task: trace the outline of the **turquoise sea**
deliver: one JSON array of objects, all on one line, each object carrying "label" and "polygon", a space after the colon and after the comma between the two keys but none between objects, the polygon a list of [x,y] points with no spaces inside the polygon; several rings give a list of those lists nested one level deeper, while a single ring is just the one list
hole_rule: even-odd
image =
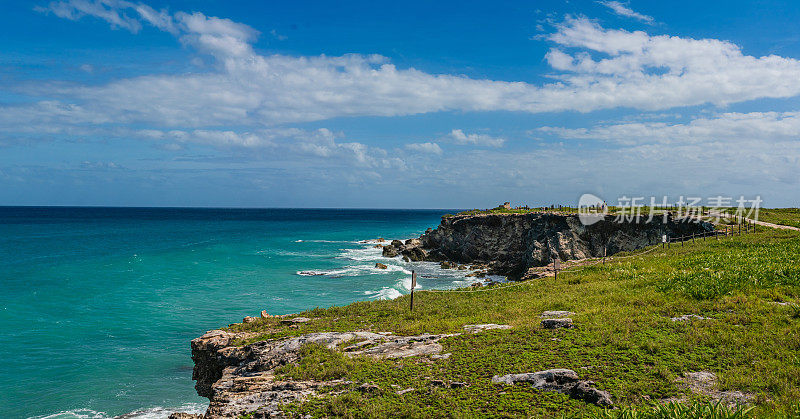
[{"label": "turquoise sea", "polygon": [[[105,417],[128,414],[132,417],[163,417],[172,410],[202,412],[207,402],[195,394],[191,377],[190,340],[209,330],[256,315],[263,309],[272,314],[282,314],[369,299],[394,298],[409,291],[411,268],[421,273],[419,285],[424,288],[450,288],[470,284],[459,271],[439,269],[434,263],[405,263],[398,259],[384,259],[371,240],[417,237],[427,228],[436,226],[445,210],[237,209],[0,207],[0,418],[46,417],[50,418]],[[390,265],[386,271],[374,268],[376,261]]]}]

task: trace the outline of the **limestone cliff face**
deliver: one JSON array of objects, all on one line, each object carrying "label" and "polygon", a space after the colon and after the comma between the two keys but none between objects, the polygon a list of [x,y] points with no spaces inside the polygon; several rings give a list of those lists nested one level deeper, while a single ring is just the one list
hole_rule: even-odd
[{"label": "limestone cliff face", "polygon": [[[376,358],[402,358],[416,356],[425,356],[435,360],[442,350],[441,339],[455,335],[439,335],[395,336],[390,333],[354,332],[319,332],[281,339],[259,341],[245,346],[235,346],[234,341],[239,338],[252,337],[245,333],[235,333],[222,330],[213,330],[191,341],[192,357],[194,364],[193,377],[198,395],[209,398],[209,407],[203,415],[178,413],[171,415],[170,419],[197,419],[234,418],[249,414],[255,419],[278,417],[285,417],[281,409],[282,405],[318,394],[322,388],[333,389],[340,393],[365,390],[356,383],[342,380],[314,381],[284,379],[275,373],[279,367],[299,360],[301,347],[307,343],[319,344],[351,356],[361,355]],[[343,344],[353,342],[348,346]]]},{"label": "limestone cliff face", "polygon": [[615,222],[613,216],[606,216],[603,220],[588,226],[583,225],[577,215],[545,213],[528,213],[524,214],[487,214],[444,217],[437,229],[429,230],[419,238],[426,253],[425,259],[435,261],[448,260],[460,263],[489,263],[495,273],[512,276],[521,276],[528,268],[547,265],[556,257],[562,260],[568,260],[602,256],[605,245],[609,255],[622,251],[630,251],[662,242],[662,234],[674,237],[714,230],[710,223],[668,219],[665,223],[660,216],[650,222]]}]

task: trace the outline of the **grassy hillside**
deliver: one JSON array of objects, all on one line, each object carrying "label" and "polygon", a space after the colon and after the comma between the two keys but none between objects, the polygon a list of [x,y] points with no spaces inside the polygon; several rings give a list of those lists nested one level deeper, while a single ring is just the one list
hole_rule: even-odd
[{"label": "grassy hillside", "polygon": [[[695,395],[675,381],[688,371],[711,371],[718,375],[720,390],[737,390],[754,395],[755,408],[745,414],[794,417],[800,414],[800,304],[800,235],[794,232],[767,230],[739,237],[703,241],[627,258],[573,272],[479,292],[416,292],[414,313],[410,313],[408,296],[389,301],[360,302],[346,306],[312,310],[302,315],[316,319],[297,328],[287,328],[271,318],[230,328],[262,333],[249,341],[320,331],[371,330],[404,334],[461,332],[464,324],[489,323],[511,324],[514,328],[446,338],[441,342],[450,359],[433,361],[419,358],[396,360],[349,359],[335,351],[308,346],[303,362],[282,369],[288,378],[342,378],[379,385],[380,392],[330,395],[285,407],[291,412],[358,417],[416,416],[493,417],[530,417],[622,415],[629,417],[661,417],[653,407],[678,399],[686,399],[690,409],[709,409],[706,396]],[[596,382],[597,387],[610,392],[616,405],[630,409],[610,413],[558,393],[539,392],[525,385],[506,387],[491,384],[492,375],[538,371],[553,368],[569,368]],[[546,310],[571,310],[577,329],[544,330],[540,325],[539,313]],[[469,387],[452,389],[432,385],[432,380],[467,382]],[[669,318],[686,314],[696,314],[709,319],[675,322]],[[408,388],[416,389],[399,396],[395,391]],[[680,406],[669,405],[673,412]]]}]

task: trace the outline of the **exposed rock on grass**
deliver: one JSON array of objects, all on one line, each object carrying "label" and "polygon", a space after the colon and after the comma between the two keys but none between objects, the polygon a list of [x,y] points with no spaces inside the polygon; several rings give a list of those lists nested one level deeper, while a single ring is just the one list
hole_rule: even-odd
[{"label": "exposed rock on grass", "polygon": [[473,333],[479,333],[483,331],[489,330],[502,329],[510,329],[513,327],[509,325],[491,324],[476,324],[474,325],[464,325],[463,327],[466,332]]},{"label": "exposed rock on grass", "polygon": [[575,327],[571,318],[547,318],[541,320],[541,324],[543,328],[548,329],[552,329],[563,328],[570,329]]},{"label": "exposed rock on grass", "polygon": [[[196,389],[199,395],[209,398],[210,402],[206,417],[234,417],[255,411],[267,415],[279,412],[280,405],[303,399],[318,393],[321,388],[351,384],[341,380],[295,380],[283,381],[276,378],[276,371],[279,367],[297,362],[304,345],[319,345],[332,350],[349,342],[356,343],[346,347],[343,353],[350,357],[361,355],[377,358],[401,358],[439,354],[443,348],[437,341],[452,335],[425,334],[414,336],[394,336],[369,332],[328,332],[312,333],[286,339],[261,341],[241,347],[230,346],[238,335],[221,330],[213,330],[192,341],[192,357],[195,363],[193,377],[196,381]],[[376,389],[368,386],[358,390],[362,391],[372,391]],[[289,320],[310,319],[298,317]]]},{"label": "exposed rock on grass", "polygon": [[574,312],[566,311],[545,311],[539,316],[542,318],[563,318],[568,317],[575,314]]},{"label": "exposed rock on grass", "polygon": [[693,320],[693,319],[698,320],[708,320],[709,318],[698,315],[692,314],[689,314],[680,316],[674,317],[670,319],[674,322],[683,322]]},{"label": "exposed rock on grass", "polygon": [[571,397],[601,406],[608,407],[612,406],[613,404],[609,393],[595,388],[593,381],[580,380],[576,372],[568,369],[549,369],[551,370],[540,371],[532,373],[510,374],[502,376],[494,376],[491,382],[498,384],[513,385],[517,383],[529,383],[535,388],[544,391],[552,391],[567,394]]},{"label": "exposed rock on grass", "polygon": [[311,321],[311,319],[306,317],[296,317],[294,318],[289,318],[281,320],[282,325],[283,324],[293,324],[306,323],[310,321]]},{"label": "exposed rock on grass", "polygon": [[707,371],[699,371],[695,372],[685,372],[682,377],[677,379],[680,384],[686,387],[695,394],[699,394],[711,397],[714,401],[720,401],[730,407],[751,403],[754,399],[754,395],[738,391],[722,391],[718,389],[718,380],[714,373]]}]

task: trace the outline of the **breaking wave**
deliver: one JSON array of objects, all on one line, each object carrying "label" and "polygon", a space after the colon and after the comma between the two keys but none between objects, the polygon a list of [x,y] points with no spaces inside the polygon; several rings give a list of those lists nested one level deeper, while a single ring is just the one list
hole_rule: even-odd
[{"label": "breaking wave", "polygon": [[207,408],[207,404],[193,403],[187,403],[177,408],[154,407],[143,409],[120,415],[109,415],[104,412],[95,411],[91,409],[80,409],[68,410],[52,414],[31,417],[28,419],[107,419],[111,418],[120,419],[163,419],[175,412],[182,412],[194,414],[203,414]]}]

